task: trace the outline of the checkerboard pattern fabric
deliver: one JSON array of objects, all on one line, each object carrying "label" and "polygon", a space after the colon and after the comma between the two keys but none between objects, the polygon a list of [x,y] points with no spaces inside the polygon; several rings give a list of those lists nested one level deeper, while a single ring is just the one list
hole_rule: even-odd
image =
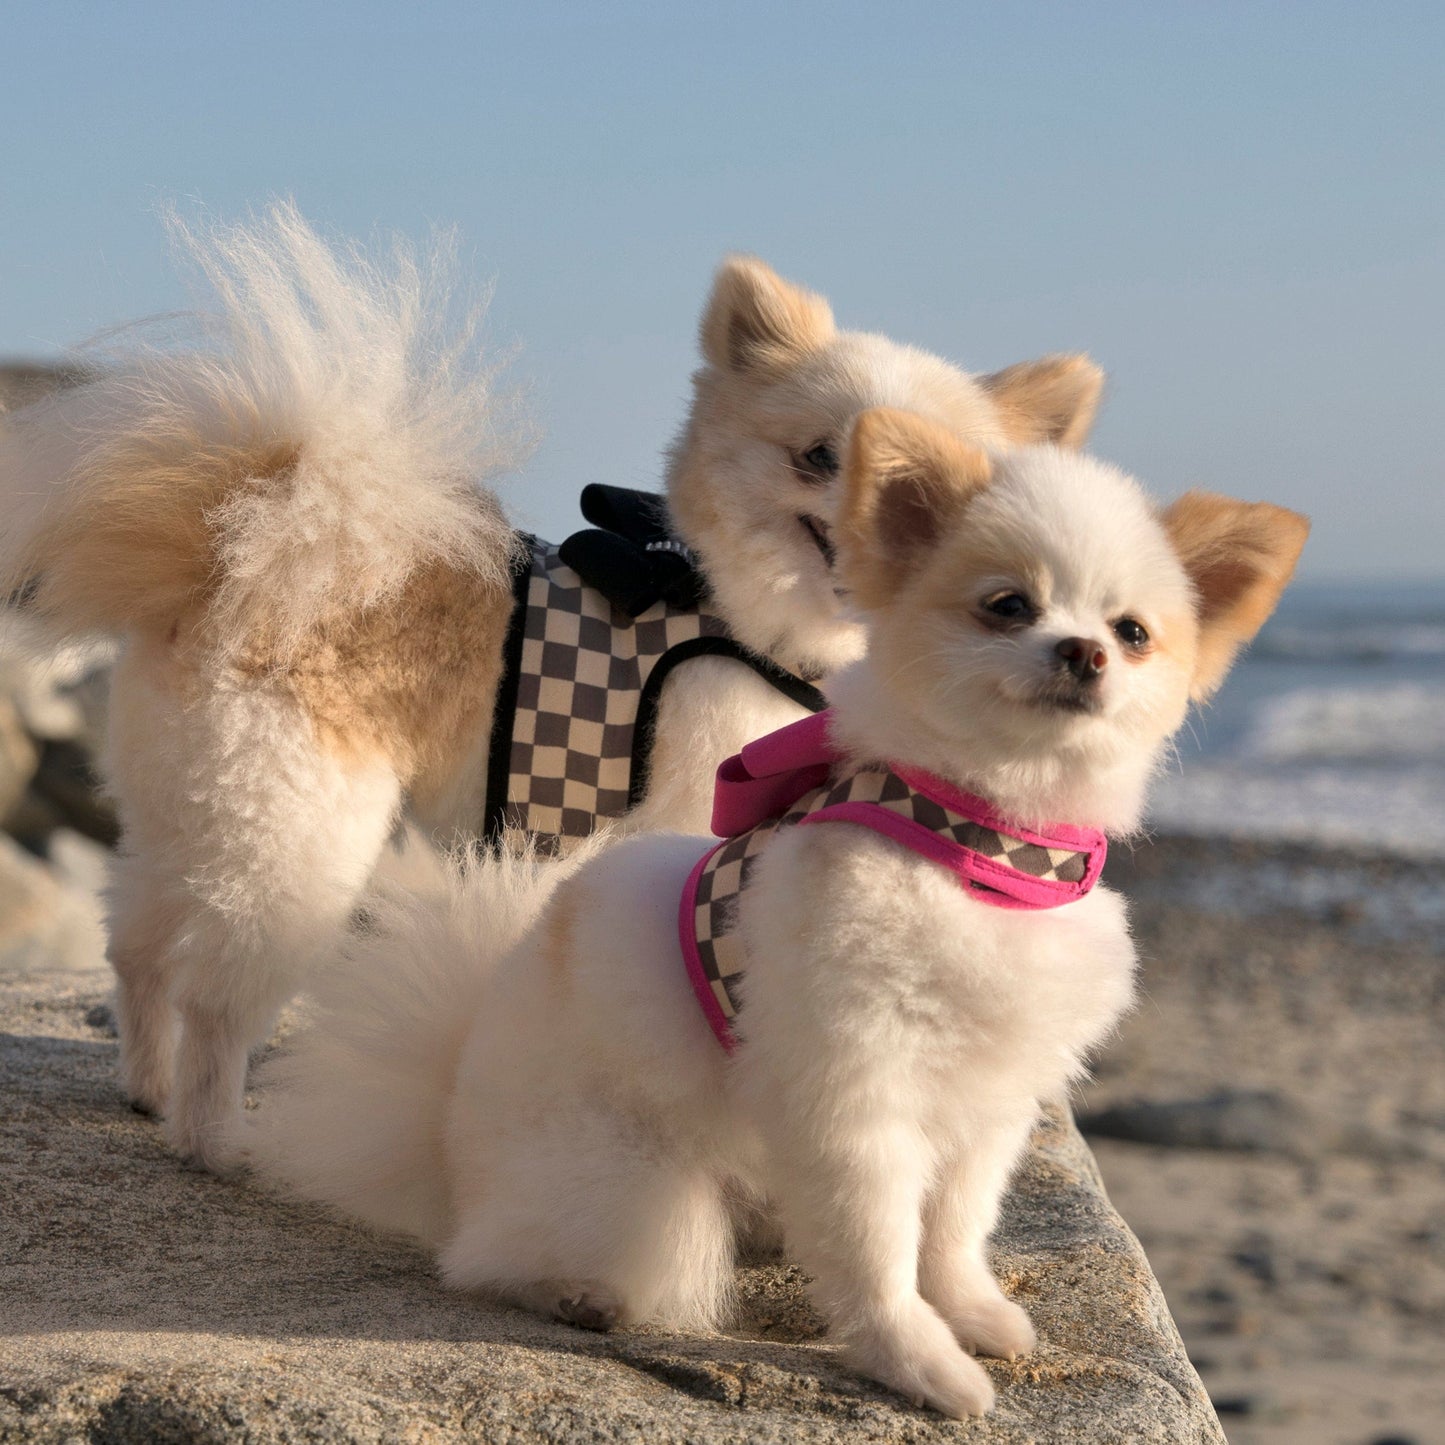
[{"label": "checkerboard pattern fabric", "polygon": [[554,850],[562,838],[586,837],[601,819],[619,816],[628,806],[634,733],[642,689],[658,660],[675,645],[701,637],[727,637],[725,625],[716,615],[659,602],[633,619],[617,610],[561,560],[555,546],[541,543],[534,551],[528,590],[515,715],[512,730],[505,827],[532,835],[540,847]]},{"label": "checkerboard pattern fabric", "polygon": [[[846,803],[862,803],[893,812],[966,849],[1032,878],[1076,884],[1085,880],[1090,860],[1089,853],[1039,846],[966,818],[916,790],[890,769],[859,771],[804,795],[782,818],[770,820],[717,846],[698,869],[691,902],[692,941],[698,967],[693,970],[695,986],[708,988],[723,1020],[729,1025],[739,1012],[739,986],[746,959],[737,931],[742,900],[762,851],[778,829],[793,825],[809,815]],[[984,893],[995,891],[975,879],[966,886]]]},{"label": "checkerboard pattern fabric", "polygon": [[770,820],[722,844],[713,851],[699,874],[693,896],[694,941],[703,976],[723,1017],[730,1021],[737,1016],[739,1004],[735,987],[742,975],[745,959],[741,942],[736,935],[740,901],[749,884],[756,861],[769,840],[780,827],[794,823],[809,811],[809,803],[823,794],[817,790],[781,819]]},{"label": "checkerboard pattern fabric", "polygon": [[966,848],[1030,877],[1077,884],[1085,878],[1090,854],[1067,849],[1048,848],[1019,839],[956,814],[938,802],[913,789],[892,771],[871,771],[855,775],[833,791],[819,807],[847,801],[875,803],[916,822]]}]

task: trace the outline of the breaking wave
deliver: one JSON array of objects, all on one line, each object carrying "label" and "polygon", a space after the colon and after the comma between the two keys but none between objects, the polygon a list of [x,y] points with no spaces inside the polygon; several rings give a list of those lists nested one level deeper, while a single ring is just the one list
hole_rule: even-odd
[{"label": "breaking wave", "polygon": [[1401,683],[1378,688],[1345,687],[1301,689],[1258,703],[1246,725],[1237,748],[1237,758],[1258,763],[1299,763],[1320,762],[1368,764],[1445,763],[1445,684]]}]

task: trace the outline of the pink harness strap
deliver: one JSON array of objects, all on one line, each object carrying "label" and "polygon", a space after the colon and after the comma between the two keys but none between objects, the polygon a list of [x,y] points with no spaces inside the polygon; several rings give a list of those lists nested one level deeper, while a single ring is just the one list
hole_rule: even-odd
[{"label": "pink harness strap", "polygon": [[848,821],[888,837],[951,872],[980,902],[1011,909],[1049,909],[1082,898],[1097,882],[1108,848],[1103,833],[1062,823],[1028,830],[1003,818],[986,802],[922,771],[901,767],[861,768],[835,779],[834,767],[842,758],[827,736],[831,713],[817,713],[754,742],[719,766],[712,829],[725,839],[700,858],[684,888],[679,911],[679,935],[693,988],[717,1038],[730,1053],[737,1043],[730,1023],[739,1010],[735,989],[745,961],[740,942],[733,936],[750,873],[764,845],[779,827]]},{"label": "pink harness strap", "polygon": [[827,728],[832,715],[830,710],[813,714],[744,746],[739,753],[723,761],[717,770],[711,830],[719,837],[731,838],[769,819],[781,817],[798,798],[826,782],[839,756],[828,741]]}]

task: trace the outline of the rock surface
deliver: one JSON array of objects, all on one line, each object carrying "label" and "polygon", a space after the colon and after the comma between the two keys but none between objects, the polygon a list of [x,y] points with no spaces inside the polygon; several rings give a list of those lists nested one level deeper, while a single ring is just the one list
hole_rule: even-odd
[{"label": "rock surface", "polygon": [[964,1437],[992,1441],[1222,1441],[1221,1431],[1138,1244],[1108,1203],[1089,1152],[1065,1115],[1045,1122],[1011,1198],[994,1263],[1008,1290],[1031,1309],[1043,1343],[1025,1362],[988,1364],[1001,1394],[988,1420],[954,1425],[867,1384],[838,1363],[802,1297],[798,1272],[783,1263],[747,1268],[738,1330],[716,1338],[639,1331],[593,1336],[444,1291],[421,1252],[266,1196],[247,1184],[185,1171],[167,1151],[154,1124],[129,1112],[116,1085],[107,976],[96,954],[71,969],[26,967],[0,977],[0,1442],[314,1441],[923,1441]]}]

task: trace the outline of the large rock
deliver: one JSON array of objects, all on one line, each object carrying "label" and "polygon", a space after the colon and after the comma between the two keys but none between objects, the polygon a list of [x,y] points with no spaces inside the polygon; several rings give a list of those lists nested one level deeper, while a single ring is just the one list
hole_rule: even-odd
[{"label": "large rock", "polygon": [[1305,1104],[1274,1090],[1221,1088],[1199,1097],[1166,1100],[1132,1099],[1099,1111],[1080,1114],[1079,1125],[1086,1135],[1189,1148],[1281,1153],[1306,1158],[1332,1147],[1334,1142],[1326,1120],[1321,1120]]},{"label": "large rock", "polygon": [[421,1252],[267,1197],[248,1185],[186,1171],[168,1153],[154,1124],[130,1113],[113,1081],[115,1057],[103,970],[87,967],[0,977],[0,1428],[0,1442],[331,1441],[883,1441],[1218,1442],[1224,1439],[1138,1244],[1108,1203],[1091,1157],[1069,1120],[1056,1112],[1043,1125],[1009,1203],[995,1263],[1007,1289],[1031,1309],[1043,1343],[1019,1364],[988,1363],[1001,1394],[988,1420],[955,1425],[870,1385],[839,1365],[804,1300],[797,1271],[781,1263],[744,1270],[739,1330],[713,1339],[644,1331],[594,1336],[446,1292]]},{"label": "large rock", "polygon": [[44,853],[54,830],[65,826],[112,847],[120,833],[113,805],[105,794],[94,767],[103,747],[113,645],[96,639],[56,646],[24,611],[6,607],[0,611],[0,825],[35,851]]},{"label": "large rock", "polygon": [[58,830],[50,839],[57,861],[46,864],[0,833],[0,977],[51,973],[58,967],[67,971],[102,969],[104,962],[103,913],[99,895],[103,882],[103,866],[91,856],[97,845],[67,830]]},{"label": "large rock", "polygon": [[0,821],[6,819],[24,796],[35,774],[39,760],[39,750],[26,729],[19,710],[10,698],[0,693]]}]

